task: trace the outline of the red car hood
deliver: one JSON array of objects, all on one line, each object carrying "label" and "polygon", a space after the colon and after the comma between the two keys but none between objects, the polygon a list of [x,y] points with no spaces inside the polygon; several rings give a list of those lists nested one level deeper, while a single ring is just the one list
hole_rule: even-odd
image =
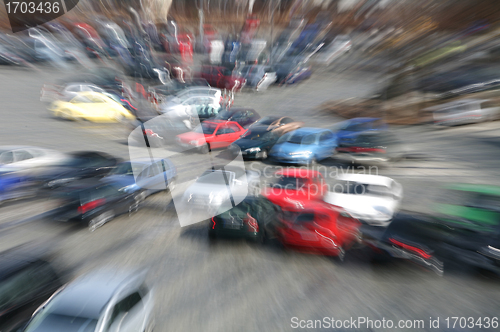
[{"label": "red car hood", "polygon": [[191,132],[187,132],[179,135],[177,135],[177,137],[181,142],[185,143],[189,143],[193,140],[197,140],[197,141],[201,140],[205,140],[208,136],[209,137],[211,136],[200,133]]},{"label": "red car hood", "polygon": [[266,188],[262,194],[269,200],[273,203],[279,206],[283,207],[298,208],[302,208],[303,204],[308,201],[317,197],[317,195],[312,195],[306,190],[303,191],[287,189],[285,193],[285,189],[275,188]]}]

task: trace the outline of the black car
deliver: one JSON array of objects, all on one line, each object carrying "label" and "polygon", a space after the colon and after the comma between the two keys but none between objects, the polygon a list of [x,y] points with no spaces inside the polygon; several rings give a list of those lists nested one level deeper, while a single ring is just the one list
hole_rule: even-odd
[{"label": "black car", "polygon": [[63,285],[63,281],[43,254],[35,254],[38,248],[28,251],[22,248],[16,248],[0,253],[0,331],[15,331],[16,328],[26,323],[37,308],[44,302],[59,288]]},{"label": "black car", "polygon": [[433,216],[419,215],[400,215],[392,222],[381,236],[373,236],[368,233],[364,235],[366,241],[375,251],[375,258],[386,260],[392,257],[406,259],[435,272],[440,275],[444,272],[444,268],[449,269],[464,269],[484,271],[489,271],[500,274],[500,224],[496,222],[485,227],[463,219],[458,220],[437,218]]},{"label": "black car", "polygon": [[352,140],[349,138],[341,139],[338,143],[335,158],[341,161],[358,164],[379,164],[383,165],[395,161],[402,159],[406,156],[406,149],[396,135],[389,131],[369,131],[359,134]]},{"label": "black car", "polygon": [[59,188],[55,194],[55,198],[59,199],[60,205],[57,211],[56,219],[60,221],[78,221],[87,226],[91,232],[102,226],[107,222],[112,220],[114,217],[124,213],[130,213],[138,210],[146,195],[138,186],[130,184],[127,178],[121,181],[114,179],[88,179],[71,183],[70,185]]},{"label": "black car", "polygon": [[62,164],[49,170],[42,176],[42,180],[44,188],[52,189],[76,180],[99,176],[104,176],[112,170],[121,160],[105,153],[90,151],[82,151],[70,153],[70,158]]},{"label": "black car", "polygon": [[273,227],[279,208],[273,204],[263,196],[248,196],[240,203],[232,209],[226,210],[224,204],[222,208],[225,211],[213,217],[209,223],[209,237],[212,239],[220,237],[244,238],[256,241],[261,242],[271,237],[274,232]]},{"label": "black car", "polygon": [[231,144],[229,150],[235,153],[239,152],[237,146],[241,151],[244,159],[266,159],[270,150],[281,136],[278,132],[269,130],[269,126],[252,126],[242,137]]},{"label": "black car", "polygon": [[233,108],[220,111],[214,119],[219,120],[235,121],[243,127],[246,128],[257,121],[261,118],[259,114],[254,110],[249,108]]}]

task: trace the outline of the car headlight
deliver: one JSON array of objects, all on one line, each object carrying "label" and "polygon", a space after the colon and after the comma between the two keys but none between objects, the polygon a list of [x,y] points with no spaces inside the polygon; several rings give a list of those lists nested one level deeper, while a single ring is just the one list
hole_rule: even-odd
[{"label": "car headlight", "polygon": [[311,155],[313,153],[310,151],[302,151],[298,152],[293,152],[289,153],[289,155],[294,156],[306,156],[306,157]]},{"label": "car headlight", "polygon": [[262,150],[258,147],[256,147],[252,148],[246,149],[247,152],[252,153],[256,152],[260,152]]},{"label": "car headlight", "polygon": [[190,140],[190,145],[198,146],[201,145],[199,141],[197,140],[192,140],[191,142]]}]

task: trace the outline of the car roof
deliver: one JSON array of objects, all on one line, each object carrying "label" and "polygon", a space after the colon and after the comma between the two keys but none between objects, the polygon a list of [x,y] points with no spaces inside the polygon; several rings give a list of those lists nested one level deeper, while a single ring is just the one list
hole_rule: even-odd
[{"label": "car roof", "polygon": [[357,182],[366,184],[375,185],[390,186],[393,180],[391,178],[383,176],[366,174],[341,174],[336,177],[338,180],[347,181]]},{"label": "car roof", "polygon": [[256,126],[251,126],[249,129],[250,132],[269,132],[273,130],[270,130],[268,125],[258,125]]},{"label": "car roof", "polygon": [[75,280],[67,285],[54,299],[56,305],[52,311],[56,313],[66,313],[69,315],[79,315],[90,318],[98,318],[102,310],[111,299],[118,292],[125,286],[134,283],[139,287],[145,281],[145,274],[139,274],[128,271],[100,270],[86,275]]},{"label": "car roof", "polygon": [[220,124],[222,123],[233,124],[238,124],[237,122],[233,121],[222,120],[216,119],[212,119],[210,120],[206,120],[201,123],[205,123]]},{"label": "car roof", "polygon": [[316,134],[325,131],[330,131],[331,133],[331,130],[322,128],[306,127],[302,127],[304,128],[300,128],[292,132],[294,134],[300,134],[304,135],[309,134]]},{"label": "car roof", "polygon": [[306,178],[319,176],[323,177],[321,172],[318,171],[301,168],[288,168],[276,172],[275,174],[278,175],[286,176],[287,177],[291,177]]}]

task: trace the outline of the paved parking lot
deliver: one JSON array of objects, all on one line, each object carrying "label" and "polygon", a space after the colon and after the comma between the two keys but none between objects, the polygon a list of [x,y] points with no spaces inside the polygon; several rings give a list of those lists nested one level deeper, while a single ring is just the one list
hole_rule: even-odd
[{"label": "paved parking lot", "polygon": [[[143,209],[132,215],[120,216],[94,233],[76,225],[35,217],[53,207],[50,197],[38,197],[25,201],[12,202],[0,207],[0,250],[31,240],[38,240],[49,244],[59,255],[59,265],[72,269],[72,275],[78,275],[97,267],[146,267],[150,269],[150,281],[156,285],[156,301],[157,331],[292,331],[292,318],[307,319],[366,317],[371,319],[424,320],[427,331],[430,318],[455,316],[474,317],[498,316],[499,281],[456,272],[440,277],[408,264],[395,262],[384,265],[372,265],[361,250],[352,252],[344,261],[286,251],[275,245],[258,246],[242,241],[220,241],[213,245],[208,242],[206,225],[202,223],[183,228],[179,226],[170,195],[161,193],[148,199]],[[393,128],[399,135],[421,157],[379,170],[379,174],[391,176],[403,184],[405,192],[403,209],[425,211],[440,196],[440,182],[474,182],[499,184],[499,125],[495,122],[435,131],[427,127]],[[0,70],[0,96],[2,103],[0,140],[3,145],[34,145],[66,151],[99,150],[128,159],[127,135],[128,129],[118,125],[100,125],[62,121],[51,118],[38,98],[42,83],[55,81],[62,74],[47,68],[38,73],[3,66]],[[376,89],[381,76],[373,72],[337,72],[318,68],[311,79],[298,85],[289,87],[273,87],[263,93],[245,92],[237,96],[235,105],[253,107],[262,115],[288,115],[312,126],[329,127],[339,120],[316,113],[314,107],[327,100],[366,96]],[[190,154],[176,160],[177,167],[186,172],[196,172],[203,168],[186,167],[197,163],[197,155]],[[280,165],[249,161],[246,166],[265,172]],[[339,166],[329,159],[318,166],[329,171]],[[167,155],[175,153],[173,149],[158,152]],[[361,331],[382,330],[359,327]]]}]

